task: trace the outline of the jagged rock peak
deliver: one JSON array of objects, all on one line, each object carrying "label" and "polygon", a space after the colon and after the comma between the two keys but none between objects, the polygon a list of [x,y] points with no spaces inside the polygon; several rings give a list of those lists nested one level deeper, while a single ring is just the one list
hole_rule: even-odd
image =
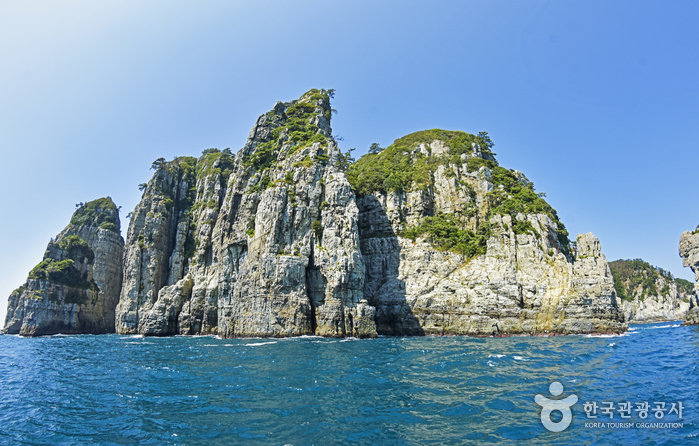
[{"label": "jagged rock peak", "polygon": [[[696,296],[699,296],[699,225],[695,230],[683,232],[680,239],[679,248],[679,254],[683,261],[683,265],[690,268],[695,274],[695,283],[694,288]],[[699,299],[695,297],[685,320],[687,324],[699,324]]]},{"label": "jagged rock peak", "polygon": [[276,104],[273,110],[258,118],[247,143],[235,156],[210,148],[197,160],[179,158],[169,163],[162,160],[153,165],[156,170],[132,216],[127,237],[123,288],[117,314],[117,332],[151,335],[194,334],[218,334],[224,337],[243,336],[290,336],[316,333],[327,336],[376,336],[372,309],[362,298],[364,266],[358,246],[357,207],[344,173],[348,156],[340,152],[331,136],[329,97],[332,91],[312,90],[296,101]]},{"label": "jagged rock peak", "polygon": [[110,198],[106,197],[86,203],[80,203],[69,224],[55,239],[49,242],[42,261],[30,272],[24,285],[14,291],[8,300],[8,309],[4,332],[33,336],[61,333],[81,334],[86,333],[96,334],[114,332],[114,311],[117,304],[121,287],[123,240],[120,234],[119,210]]},{"label": "jagged rock peak", "polygon": [[330,126],[332,111],[329,100],[334,90],[312,89],[297,100],[285,103],[278,101],[271,111],[260,116],[250,133],[248,140],[242,152],[244,157],[252,157],[249,161],[263,168],[267,166],[272,157],[283,155],[283,149],[293,151],[298,150],[299,145],[306,145],[315,142],[326,143],[328,138],[332,138],[332,131]]}]

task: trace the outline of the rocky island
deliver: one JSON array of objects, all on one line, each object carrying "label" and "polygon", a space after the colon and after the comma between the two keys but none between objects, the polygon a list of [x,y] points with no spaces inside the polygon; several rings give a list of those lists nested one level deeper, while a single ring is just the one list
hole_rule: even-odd
[{"label": "rocky island", "polygon": [[70,224],[49,243],[42,261],[31,270],[25,283],[10,295],[4,331],[11,334],[34,336],[62,333],[67,334],[92,334],[111,333],[115,331],[115,310],[121,288],[122,272],[123,239],[120,234],[120,225],[118,209],[110,198],[102,198],[79,206],[73,215]]},{"label": "rocky island", "polygon": [[[472,335],[481,336],[621,333],[627,328],[608,263],[595,236],[582,233],[572,242],[557,214],[522,172],[501,168],[492,151],[493,143],[484,131],[478,135],[436,129],[409,134],[383,150],[377,145],[355,163],[350,152],[341,152],[331,133],[330,91],[313,89],[291,103],[280,102],[258,119],[241,151],[208,149],[200,156],[154,161],[155,174],[143,188],[143,197],[132,213],[123,251],[117,221],[104,228],[103,214],[109,206],[85,205],[100,212],[77,212],[70,224],[49,247],[42,263],[30,273],[28,282],[10,296],[5,332],[26,335],[109,332],[155,336],[216,334],[222,337],[279,337],[304,335],[370,337],[381,335]],[[67,275],[53,273],[58,264]]]},{"label": "rocky island", "polygon": [[696,299],[694,292],[694,285],[689,281],[673,277],[671,273],[660,268],[655,267],[640,259],[632,260],[617,260],[609,263],[614,279],[614,283],[617,296],[621,299],[621,307],[627,321],[631,323],[644,323],[683,320]]}]

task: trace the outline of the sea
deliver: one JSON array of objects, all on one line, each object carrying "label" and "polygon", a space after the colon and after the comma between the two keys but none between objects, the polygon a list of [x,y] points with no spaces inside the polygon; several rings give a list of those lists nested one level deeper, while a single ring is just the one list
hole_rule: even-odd
[{"label": "sea", "polygon": [[484,338],[466,337],[383,337],[376,339],[332,339],[313,337],[278,339],[220,339],[216,337],[178,337],[160,338],[112,335],[60,335],[36,338],[0,335],[0,445],[449,445],[488,444],[595,445],[682,445],[699,444],[699,328],[670,323],[630,326],[629,332],[618,336],[576,336]]}]

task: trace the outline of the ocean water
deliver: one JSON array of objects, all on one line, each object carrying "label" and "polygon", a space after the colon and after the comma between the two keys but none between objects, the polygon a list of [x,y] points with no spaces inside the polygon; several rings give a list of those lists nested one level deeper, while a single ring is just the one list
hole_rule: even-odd
[{"label": "ocean water", "polygon": [[[220,339],[213,337],[146,338],[114,335],[29,338],[0,335],[0,444],[15,445],[352,445],[503,444],[699,444],[699,327],[682,327],[677,323],[632,326],[627,335],[601,337],[579,336],[486,338],[448,337],[384,338],[365,340],[306,337],[287,339]],[[541,423],[541,407],[533,400],[538,393],[553,400],[576,395],[579,401],[571,407],[572,423],[562,432],[550,432]],[[661,420],[651,410],[644,419],[634,409],[643,402],[683,405],[683,415],[665,413]],[[587,419],[584,403],[598,403],[597,419]],[[560,381],[564,391],[558,398],[550,394],[549,384]],[[625,402],[631,402],[630,418],[623,419],[617,409]],[[602,402],[614,404],[613,418],[601,412]],[[562,412],[552,412],[552,422],[562,421]]]}]

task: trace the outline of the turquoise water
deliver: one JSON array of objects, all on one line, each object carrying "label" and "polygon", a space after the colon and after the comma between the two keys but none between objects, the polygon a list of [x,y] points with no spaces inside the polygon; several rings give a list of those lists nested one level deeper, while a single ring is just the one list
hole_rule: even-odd
[{"label": "turquoise water", "polygon": [[[53,445],[93,444],[216,445],[323,445],[520,444],[699,444],[698,411],[699,387],[699,328],[666,323],[632,326],[628,335],[612,337],[549,337],[474,338],[460,337],[385,338],[370,340],[342,340],[317,338],[221,340],[214,337],[145,338],[113,335],[56,336],[32,339],[0,335],[0,444]],[[652,411],[644,421],[634,411],[628,421],[598,413],[598,422],[633,422],[632,428],[587,428],[584,402],[628,402],[683,403],[683,418],[672,413],[657,421]],[[549,432],[541,425],[540,408],[533,400],[536,393],[552,399],[548,385],[557,380],[565,387],[560,399],[574,393],[580,399],[572,408],[573,423],[563,432]],[[636,422],[683,422],[682,428],[636,428]],[[553,412],[553,421],[560,420],[560,412]]]}]

